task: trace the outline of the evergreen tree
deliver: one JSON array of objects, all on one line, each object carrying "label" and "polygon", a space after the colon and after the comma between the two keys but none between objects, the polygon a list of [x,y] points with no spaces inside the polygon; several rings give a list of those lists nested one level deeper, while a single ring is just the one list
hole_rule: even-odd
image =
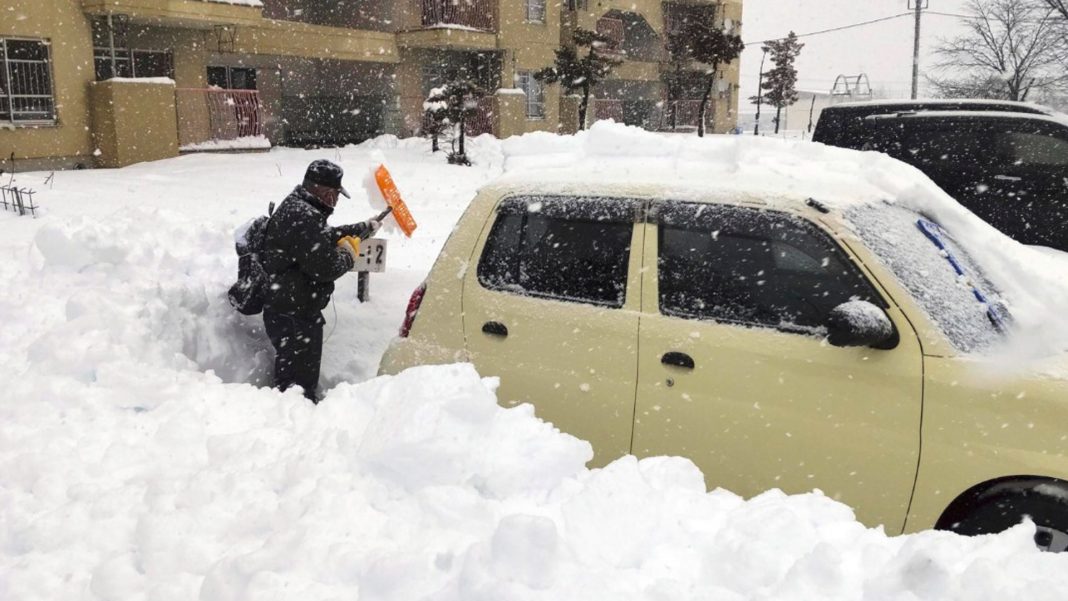
[{"label": "evergreen tree", "polygon": [[459,149],[449,153],[448,160],[450,164],[469,165],[471,164],[465,153],[465,126],[467,119],[476,115],[478,110],[478,100],[488,94],[485,90],[470,80],[466,79],[450,82],[432,92],[423,106],[429,106],[438,114],[443,115],[443,120],[456,125],[458,131]]},{"label": "evergreen tree", "polygon": [[706,80],[699,111],[698,135],[704,137],[707,108],[720,66],[728,64],[739,58],[745,46],[740,36],[721,29],[716,25],[713,19],[687,19],[676,34],[669,37],[670,50],[707,65]]},{"label": "evergreen tree", "polygon": [[796,34],[792,30],[786,38],[770,42],[763,49],[770,54],[775,67],[765,74],[760,88],[764,91],[763,99],[776,108],[775,127],[775,134],[780,132],[781,114],[783,109],[792,105],[798,101],[797,84],[797,71],[794,63],[804,46],[799,42]]},{"label": "evergreen tree", "polygon": [[[572,44],[554,51],[556,56],[553,66],[540,70],[534,74],[534,79],[547,84],[560,83],[567,93],[581,92],[581,99],[579,110],[579,128],[584,130],[591,91],[610,74],[612,69],[619,65],[621,61],[600,53],[603,48],[611,43],[611,39],[599,33],[577,27],[572,38]],[[580,56],[580,49],[587,49],[585,56]]]}]

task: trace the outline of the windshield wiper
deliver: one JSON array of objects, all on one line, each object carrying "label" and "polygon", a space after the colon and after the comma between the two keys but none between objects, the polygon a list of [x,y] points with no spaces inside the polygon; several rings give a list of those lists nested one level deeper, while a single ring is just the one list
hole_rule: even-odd
[{"label": "windshield wiper", "polygon": [[968,276],[964,268],[945,241],[949,235],[947,231],[939,225],[926,219],[917,220],[917,226],[926,237],[938,248],[957,274],[965,279],[971,287],[973,295],[986,309],[987,316],[997,331],[1003,335],[1008,332],[1010,319],[1004,305],[999,302],[995,303],[990,301],[987,297],[975,284],[972,278]]}]

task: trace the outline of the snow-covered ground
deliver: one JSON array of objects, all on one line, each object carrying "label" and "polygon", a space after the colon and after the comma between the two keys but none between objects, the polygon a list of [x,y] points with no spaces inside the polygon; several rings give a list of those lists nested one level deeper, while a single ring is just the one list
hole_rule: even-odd
[{"label": "snow-covered ground", "polygon": [[[1068,588],[1068,558],[1034,551],[1030,524],[1000,535],[973,539],[935,532],[893,538],[858,524],[848,508],[816,493],[791,497],[772,491],[747,502],[722,489],[706,494],[701,474],[684,458],[621,459],[601,470],[586,470],[590,446],[537,419],[529,406],[503,410],[495,404],[495,383],[464,365],[416,368],[397,377],[372,379],[382,352],[399,325],[409,293],[421,280],[476,189],[505,172],[589,162],[594,177],[616,177],[649,162],[639,152],[652,153],[684,172],[685,155],[717,164],[690,167],[730,186],[759,171],[788,181],[818,163],[830,189],[870,195],[886,190],[928,201],[949,227],[981,242],[1001,283],[1015,292],[1039,284],[1043,291],[1009,296],[1027,324],[1050,326],[1041,341],[1057,346],[1068,329],[1049,322],[1067,287],[1062,258],[1000,241],[897,168],[873,157],[858,161],[842,151],[769,140],[659,138],[610,125],[576,138],[535,135],[501,142],[484,137],[470,143],[475,168],[449,166],[422,141],[385,138],[357,147],[319,151],[276,149],[264,154],[195,155],[118,170],[72,172],[19,174],[18,185],[37,188],[44,215],[37,219],[0,213],[0,599],[139,600],[387,599],[391,600],[612,599],[1059,599]],[[372,277],[372,302],[357,303],[354,276],[340,281],[328,319],[323,378],[329,396],[320,406],[255,385],[266,382],[271,354],[259,320],[235,314],[224,298],[236,270],[231,232],[287,193],[315,157],[341,162],[355,200],[342,202],[333,223],[365,219],[372,211],[358,192],[362,174],[383,157],[421,226],[411,241],[390,233],[389,271]],[[603,167],[605,157],[623,154],[620,169]]]}]

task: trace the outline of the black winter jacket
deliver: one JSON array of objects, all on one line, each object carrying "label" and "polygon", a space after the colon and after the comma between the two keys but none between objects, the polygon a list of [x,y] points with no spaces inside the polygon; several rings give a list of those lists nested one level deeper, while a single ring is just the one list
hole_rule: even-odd
[{"label": "black winter jacket", "polygon": [[341,237],[349,235],[365,238],[371,229],[367,222],[334,228],[328,225],[326,221],[333,211],[300,185],[284,199],[272,216],[266,230],[264,255],[260,260],[268,276],[268,283],[264,307],[265,311],[288,314],[312,321],[322,321],[321,312],[328,304],[334,289],[334,281],[352,269],[354,262],[348,252],[338,247],[337,242]]}]

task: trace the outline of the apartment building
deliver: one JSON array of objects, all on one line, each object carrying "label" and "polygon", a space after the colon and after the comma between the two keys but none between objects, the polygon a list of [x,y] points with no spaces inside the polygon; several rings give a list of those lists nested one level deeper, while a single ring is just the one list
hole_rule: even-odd
[{"label": "apartment building", "polygon": [[[700,64],[685,66],[689,84],[668,103],[667,78],[678,75],[667,66],[664,43],[668,31],[684,18],[711,19],[725,27],[740,27],[742,0],[566,0],[561,4],[539,0],[0,0],[0,169],[112,167],[199,150],[251,149],[275,145],[330,145],[358,142],[379,134],[418,135],[424,120],[422,105],[431,88],[456,77],[471,77],[492,93],[481,101],[468,133],[491,133],[502,137],[534,131],[572,132],[577,129],[578,100],[533,79],[533,72],[552,64],[555,49],[568,42],[575,27],[597,30],[613,39],[608,51],[624,61],[597,91],[587,120],[610,118],[653,129],[677,128],[694,128],[704,69]],[[734,127],[738,97],[738,64],[722,68],[707,123],[711,131],[724,132]]]}]

